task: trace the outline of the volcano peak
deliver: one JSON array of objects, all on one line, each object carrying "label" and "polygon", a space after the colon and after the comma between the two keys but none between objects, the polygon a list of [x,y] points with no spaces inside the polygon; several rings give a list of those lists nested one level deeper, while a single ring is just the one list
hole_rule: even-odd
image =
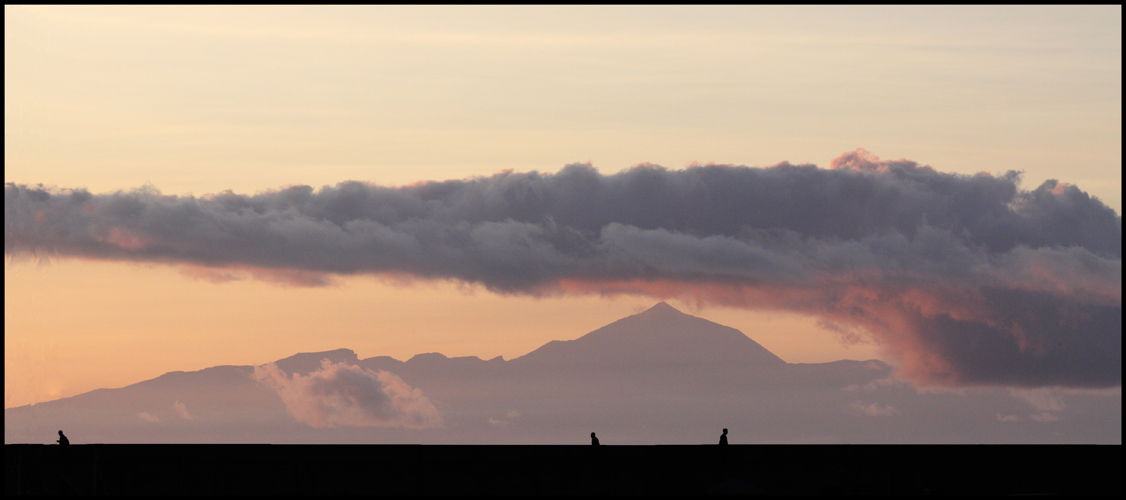
[{"label": "volcano peak", "polygon": [[523,362],[550,364],[621,366],[705,365],[719,363],[735,363],[747,366],[782,366],[786,363],[740,331],[680,311],[665,302],[660,302],[648,310],[616,321],[574,340],[550,342],[530,353],[517,359]]}]

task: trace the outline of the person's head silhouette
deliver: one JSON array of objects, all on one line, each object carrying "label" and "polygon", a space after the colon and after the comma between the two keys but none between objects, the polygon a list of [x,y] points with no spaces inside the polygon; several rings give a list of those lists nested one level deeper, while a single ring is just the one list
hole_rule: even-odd
[{"label": "person's head silhouette", "polygon": [[726,428],[725,427],[722,431],[722,432],[724,435],[728,434],[728,429]]}]

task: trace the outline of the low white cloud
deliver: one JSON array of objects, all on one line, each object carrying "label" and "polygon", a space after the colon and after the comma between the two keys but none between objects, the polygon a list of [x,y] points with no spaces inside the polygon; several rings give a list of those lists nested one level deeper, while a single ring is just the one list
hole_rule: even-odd
[{"label": "low white cloud", "polygon": [[155,422],[160,421],[158,417],[147,412],[141,412],[136,415],[141,419],[148,422]]},{"label": "low white cloud", "polygon": [[1060,391],[1047,388],[1036,389],[1013,390],[1009,393],[1014,397],[1023,400],[1039,411],[1063,411],[1066,407]]},{"label": "low white cloud", "polygon": [[1022,400],[1034,408],[1034,414],[1029,415],[1030,419],[1037,422],[1054,422],[1060,420],[1058,413],[1066,409],[1066,405],[1063,400],[1062,391],[1058,389],[1048,388],[1041,388],[1037,389],[1029,389],[1011,390],[1010,393],[1015,398]]},{"label": "low white cloud", "polygon": [[[883,387],[890,387],[896,385],[897,381],[891,377],[885,377],[883,378],[877,379],[866,384],[863,388],[867,391],[875,391]],[[899,382],[900,386],[904,383]]]},{"label": "low white cloud", "polygon": [[442,420],[434,404],[417,389],[412,388],[395,375],[385,371],[374,371],[343,363],[333,363],[325,358],[321,369],[304,376],[294,373],[291,379],[273,363],[256,367],[253,378],[275,389],[281,397],[288,411],[300,422],[315,428],[338,427],[402,427],[414,429],[438,427],[442,425]]},{"label": "low white cloud", "polygon": [[896,386],[903,387],[910,385],[904,381],[897,380],[890,376],[873,380],[861,386],[857,384],[851,384],[843,388],[844,391],[855,391],[862,390],[871,392],[884,388]]},{"label": "low white cloud", "polygon": [[899,411],[890,405],[885,406],[881,406],[877,403],[866,404],[858,400],[853,402],[849,405],[848,410],[853,413],[875,417],[900,415]]},{"label": "low white cloud", "polygon": [[193,420],[196,418],[190,414],[183,403],[178,400],[174,403],[173,407],[179,416],[184,419],[189,420]]},{"label": "low white cloud", "polygon": [[1029,417],[1036,422],[1052,422],[1060,420],[1060,417],[1056,415],[1049,412],[1042,412],[1038,414],[1034,414]]},{"label": "low white cloud", "polygon": [[[489,417],[487,420],[489,423],[495,426],[505,426],[509,424],[509,420],[500,419]],[[508,412],[505,416],[506,418],[511,419],[517,418],[522,415],[517,411],[513,410]]]}]

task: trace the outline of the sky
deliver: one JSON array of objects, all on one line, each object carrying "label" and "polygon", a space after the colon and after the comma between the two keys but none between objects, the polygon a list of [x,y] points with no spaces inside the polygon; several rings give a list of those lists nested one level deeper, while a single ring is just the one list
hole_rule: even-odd
[{"label": "sky", "polygon": [[138,382],[174,370],[266,363],[292,354],[348,347],[363,357],[441,352],[449,356],[518,357],[551,340],[572,339],[664,299],[695,315],[739,329],[789,363],[882,358],[918,384],[1104,387],[1121,381],[1121,7],[64,7],[5,6],[5,408]]}]

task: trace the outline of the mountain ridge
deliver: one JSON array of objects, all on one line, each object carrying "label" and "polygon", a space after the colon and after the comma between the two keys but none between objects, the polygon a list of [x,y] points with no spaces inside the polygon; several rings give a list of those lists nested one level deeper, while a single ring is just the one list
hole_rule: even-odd
[{"label": "mountain ridge", "polygon": [[[425,352],[403,361],[384,355],[361,359],[349,348],[299,353],[276,361],[267,378],[253,376],[258,366],[224,365],[193,371],[178,371],[116,389],[99,389],[74,396],[5,410],[5,443],[52,442],[61,428],[77,443],[287,443],[582,444],[594,430],[605,444],[662,444],[714,442],[717,430],[729,427],[740,442],[845,443],[1071,442],[1120,443],[1121,397],[1067,394],[1067,403],[1045,409],[1013,395],[1009,388],[949,393],[923,391],[892,378],[892,366],[878,360],[787,364],[738,330],[683,313],[666,304],[659,304],[568,341],[554,341],[511,361]],[[422,429],[403,427],[398,416],[420,415],[422,410],[444,423]],[[341,424],[341,414],[382,419],[374,424]],[[325,358],[336,365],[314,377]]]},{"label": "mountain ridge", "polygon": [[663,301],[645,311],[622,318],[573,340],[551,341],[523,356],[515,358],[510,362],[550,365],[565,364],[636,367],[642,365],[692,365],[739,364],[761,367],[784,367],[786,362],[738,330],[681,312]]},{"label": "mountain ridge", "polygon": [[[499,356],[487,360],[476,356],[449,357],[437,352],[415,354],[405,362],[389,356],[377,356],[361,359],[351,348],[340,348],[326,351],[298,353],[272,362],[290,377],[297,375],[306,376],[322,368],[322,360],[390,372],[413,380],[438,375],[471,375],[481,372],[489,375],[523,366],[564,367],[571,361],[576,368],[609,368],[640,369],[647,363],[658,369],[672,365],[718,365],[745,362],[770,368],[821,364],[788,364],[738,330],[687,314],[662,301],[642,312],[622,318],[572,340],[553,340],[526,354],[509,360]],[[254,365],[220,365],[193,371],[173,371],[119,388],[100,388],[73,396],[16,407],[12,409],[65,401],[81,402],[94,393],[128,390],[158,390],[189,378],[197,382],[229,386],[241,383],[254,372]],[[678,362],[665,352],[646,351],[635,357],[622,352],[647,340],[667,343],[663,346],[678,355],[687,353],[693,357],[686,362]],[[669,335],[669,327],[703,329],[710,340],[718,340],[722,345],[701,351],[693,335]],[[596,351],[592,360],[592,351],[611,347],[608,351]],[[651,327],[651,332],[639,331]],[[588,350],[575,352],[575,348]]]}]

